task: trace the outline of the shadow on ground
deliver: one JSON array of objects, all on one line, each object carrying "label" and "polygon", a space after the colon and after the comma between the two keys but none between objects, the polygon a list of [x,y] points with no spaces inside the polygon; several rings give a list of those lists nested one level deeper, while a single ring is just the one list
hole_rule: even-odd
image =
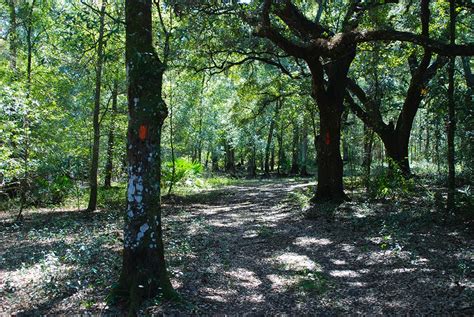
[{"label": "shadow on ground", "polygon": [[[164,200],[164,228],[167,260],[173,284],[184,300],[182,304],[154,301],[144,307],[144,314],[213,314],[217,313],[261,315],[266,314],[346,314],[350,313],[373,314],[473,314],[473,238],[468,224],[444,224],[428,204],[366,202],[362,195],[333,209],[318,205],[310,220],[294,197],[308,192],[313,183],[303,180],[280,179],[238,185],[182,197],[172,196]],[[119,272],[122,226],[119,212],[103,211],[88,215],[74,211],[43,212],[28,213],[22,226],[0,226],[0,312],[24,314],[119,313],[106,307],[106,297]]]},{"label": "shadow on ground", "polygon": [[386,204],[359,202],[357,198],[340,206],[333,212],[321,213],[311,221],[300,208],[288,200],[289,193],[311,185],[307,183],[285,181],[277,183],[272,182],[257,186],[236,186],[175,200],[166,210],[170,217],[182,222],[182,234],[190,237],[191,251],[180,265],[181,273],[175,281],[178,289],[192,304],[189,309],[204,313],[306,313],[310,312],[326,314],[357,313],[373,314],[418,313],[466,313],[472,311],[472,236],[464,225],[447,227],[435,220],[429,210],[414,211],[411,205],[394,207]]}]

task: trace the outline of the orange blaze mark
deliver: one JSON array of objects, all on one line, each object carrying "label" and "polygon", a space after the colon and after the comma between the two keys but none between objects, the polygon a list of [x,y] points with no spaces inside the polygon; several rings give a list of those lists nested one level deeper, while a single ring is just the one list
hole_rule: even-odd
[{"label": "orange blaze mark", "polygon": [[144,140],[147,138],[148,134],[148,127],[145,125],[140,125],[139,130],[139,139],[143,141]]},{"label": "orange blaze mark", "polygon": [[330,133],[328,132],[326,132],[325,140],[325,144],[328,145],[331,143],[330,137]]}]

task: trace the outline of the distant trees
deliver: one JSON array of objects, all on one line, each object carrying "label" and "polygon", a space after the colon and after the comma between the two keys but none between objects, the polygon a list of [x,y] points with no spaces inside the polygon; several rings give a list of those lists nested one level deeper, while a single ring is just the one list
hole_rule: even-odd
[{"label": "distant trees", "polygon": [[89,177],[89,186],[90,192],[87,210],[90,212],[95,210],[97,206],[98,176],[99,157],[100,135],[100,124],[99,119],[101,107],[102,70],[104,61],[104,45],[105,19],[107,3],[107,0],[102,0],[99,16],[99,25],[97,45],[97,55],[95,69],[95,91],[94,96],[93,119],[92,123],[93,127],[93,136]]},{"label": "distant trees", "polygon": [[[173,100],[173,118],[164,122],[162,158],[166,161],[184,158],[206,166],[208,171],[238,176],[319,174],[317,197],[339,200],[344,198],[341,175],[353,172],[353,167],[361,164],[364,156],[364,172],[367,176],[376,171],[370,167],[388,158],[408,175],[423,156],[440,174],[447,165],[448,140],[444,130],[448,115],[448,80],[443,71],[451,66],[449,55],[470,55],[473,45],[458,45],[472,41],[472,7],[464,1],[455,1],[456,27],[455,44],[449,44],[449,3],[437,1],[410,2],[406,1],[318,1],[311,3],[285,0],[217,3],[177,1],[173,7],[162,1],[154,1],[157,31],[153,37],[164,50],[157,53],[169,70],[163,80],[173,93],[163,95],[166,100]],[[2,142],[3,181],[24,188],[23,206],[61,200],[70,191],[61,182],[78,189],[77,194],[89,192],[89,210],[95,209],[96,185],[99,180],[107,188],[124,177],[125,143],[126,116],[123,110],[124,96],[120,88],[125,81],[122,57],[124,25],[122,7],[119,3],[55,2],[41,3],[4,0],[0,4],[4,18],[0,23],[7,33],[0,50],[5,59],[0,60],[1,82],[5,88],[2,95],[5,138]],[[454,62],[454,118],[458,127],[449,137],[451,147],[469,149],[458,153],[455,168],[467,168],[471,159],[469,92],[472,87],[472,59],[464,57]],[[66,188],[55,199],[43,198],[42,193],[58,187]],[[422,152],[421,148],[434,152],[434,159]],[[365,125],[365,148],[360,137]],[[356,122],[348,108],[363,122]],[[117,93],[113,87],[116,80],[119,88]],[[402,28],[411,32],[398,32]],[[99,47],[103,43],[101,58]]]}]

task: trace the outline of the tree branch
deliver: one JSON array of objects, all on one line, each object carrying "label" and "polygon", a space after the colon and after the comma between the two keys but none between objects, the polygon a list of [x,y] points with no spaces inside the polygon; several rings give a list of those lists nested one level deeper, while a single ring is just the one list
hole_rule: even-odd
[{"label": "tree branch", "polygon": [[446,56],[474,56],[474,44],[460,45],[445,44],[437,40],[431,39],[425,36],[419,35],[413,33],[393,30],[374,30],[372,31],[357,31],[351,32],[348,38],[352,38],[356,43],[360,43],[376,41],[397,41],[410,42],[422,46],[426,49],[428,49],[438,54]]}]

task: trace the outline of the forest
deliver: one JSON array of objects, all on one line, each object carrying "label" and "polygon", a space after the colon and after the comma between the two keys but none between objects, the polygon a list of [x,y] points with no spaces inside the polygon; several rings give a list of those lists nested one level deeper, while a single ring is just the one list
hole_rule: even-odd
[{"label": "forest", "polygon": [[30,316],[43,315],[183,316],[218,315],[474,315],[474,1],[467,0],[0,0],[0,315]]}]

